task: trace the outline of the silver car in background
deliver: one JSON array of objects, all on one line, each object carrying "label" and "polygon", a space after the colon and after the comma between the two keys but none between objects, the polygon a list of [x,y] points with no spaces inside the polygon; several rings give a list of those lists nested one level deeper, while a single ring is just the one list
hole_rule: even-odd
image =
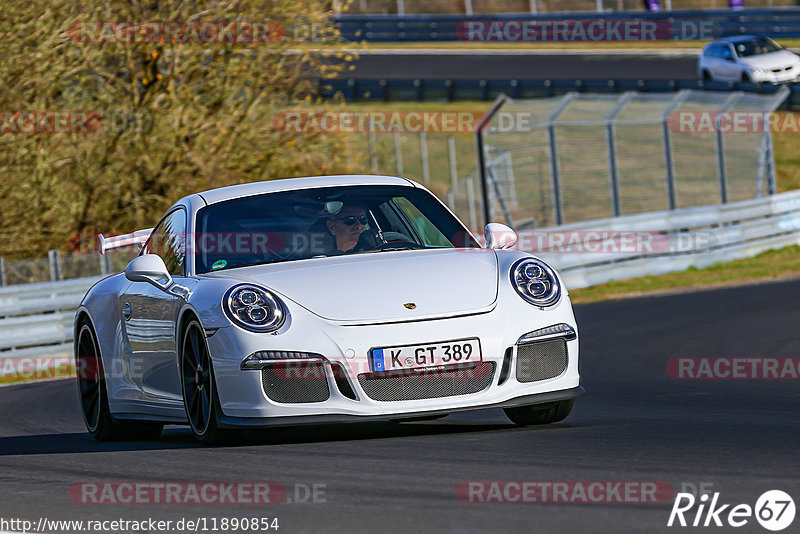
[{"label": "silver car in background", "polygon": [[767,37],[750,35],[740,35],[722,38],[705,46],[699,58],[698,67],[698,75],[705,81],[729,81],[759,83],[783,83],[792,82],[800,78],[800,57],[786,49]]}]

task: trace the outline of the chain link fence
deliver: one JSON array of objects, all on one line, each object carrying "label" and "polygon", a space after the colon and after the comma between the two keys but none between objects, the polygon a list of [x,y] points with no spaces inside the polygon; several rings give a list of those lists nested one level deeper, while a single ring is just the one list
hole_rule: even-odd
[{"label": "chain link fence", "polygon": [[[559,97],[530,100],[516,100],[500,97],[492,109],[487,127],[477,135],[485,157],[480,179],[486,184],[483,217],[489,220],[504,220],[515,228],[533,228],[638,213],[717,204],[753,198],[775,193],[775,175],[771,133],[766,120],[788,94],[785,88],[770,96],[738,92],[721,93],[685,90],[674,93],[647,93],[627,92],[620,95],[571,93]],[[452,192],[462,216],[475,210],[474,178],[461,182]]]}]

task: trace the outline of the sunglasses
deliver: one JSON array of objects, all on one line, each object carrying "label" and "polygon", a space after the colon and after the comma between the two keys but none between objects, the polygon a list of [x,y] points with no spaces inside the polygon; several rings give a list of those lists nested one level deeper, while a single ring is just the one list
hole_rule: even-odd
[{"label": "sunglasses", "polygon": [[338,218],[335,219],[341,221],[348,226],[352,226],[358,223],[365,226],[368,222],[368,218],[365,214],[361,216],[350,216]]}]

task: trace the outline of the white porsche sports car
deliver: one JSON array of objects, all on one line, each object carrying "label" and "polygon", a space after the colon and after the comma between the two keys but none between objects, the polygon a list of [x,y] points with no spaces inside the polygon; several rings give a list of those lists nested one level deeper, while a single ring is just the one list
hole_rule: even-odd
[{"label": "white porsche sports car", "polygon": [[577,328],[568,294],[556,272],[542,260],[512,249],[517,235],[505,225],[488,224],[484,248],[450,210],[424,187],[407,179],[381,176],[328,176],[271,181],[226,187],[188,196],[177,202],[153,229],[99,241],[101,254],[126,244],[144,244],[124,272],[102,279],[89,290],[75,316],[75,355],[82,412],[89,432],[98,440],[156,438],[165,424],[189,424],[198,440],[217,443],[232,429],[267,427],[272,425],[386,419],[398,421],[442,417],[453,412],[500,407],[515,424],[549,424],[565,418],[584,391],[579,382]]}]

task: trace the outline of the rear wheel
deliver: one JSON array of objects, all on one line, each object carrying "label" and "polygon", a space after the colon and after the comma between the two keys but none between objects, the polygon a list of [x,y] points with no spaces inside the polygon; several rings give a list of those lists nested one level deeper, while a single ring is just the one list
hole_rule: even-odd
[{"label": "rear wheel", "polygon": [[707,70],[703,70],[702,73],[702,79],[704,82],[708,82],[712,81],[712,78],[710,72]]},{"label": "rear wheel", "polygon": [[741,81],[744,83],[753,83],[753,82],[749,75],[745,72],[746,73],[743,73],[741,77]]},{"label": "rear wheel", "polygon": [[88,431],[96,441],[149,440],[157,439],[163,431],[163,425],[156,423],[132,422],[114,420],[110,412],[103,364],[94,332],[87,319],[83,319],[79,325],[75,354],[77,378],[82,414]]},{"label": "rear wheel", "polygon": [[218,424],[219,402],[216,390],[213,369],[203,330],[197,320],[192,320],[184,331],[181,355],[181,374],[184,403],[188,420],[195,437],[202,442],[208,444],[214,444],[222,442],[227,437],[227,433],[220,429]]},{"label": "rear wheel", "polygon": [[550,403],[509,408],[505,408],[504,411],[508,418],[515,424],[523,426],[549,424],[563,420],[569,415],[574,405],[574,399],[559,401]]}]

